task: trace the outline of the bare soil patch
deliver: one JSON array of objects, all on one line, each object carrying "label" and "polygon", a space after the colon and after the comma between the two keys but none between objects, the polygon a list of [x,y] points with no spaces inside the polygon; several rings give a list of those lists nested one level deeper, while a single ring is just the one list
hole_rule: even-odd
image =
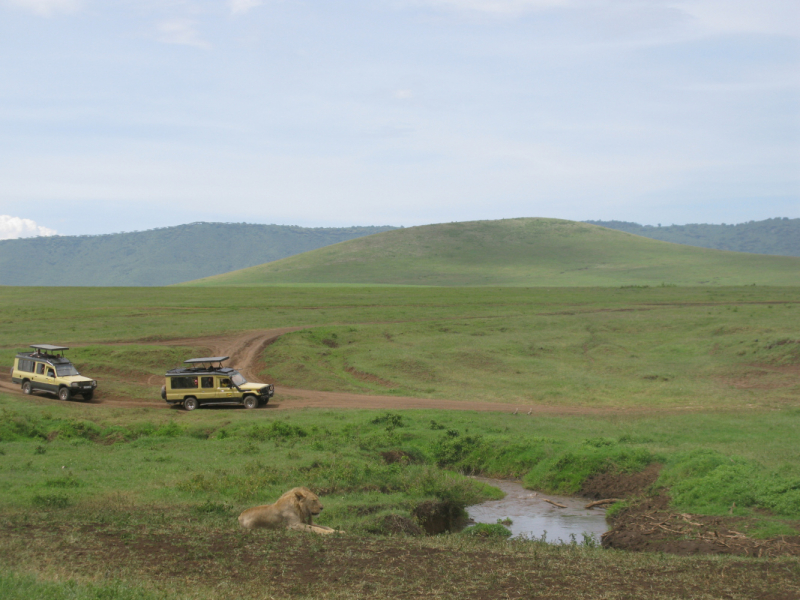
[{"label": "bare soil patch", "polygon": [[664,491],[654,495],[650,493],[650,489],[657,479],[661,466],[654,463],[640,473],[630,474],[603,473],[586,480],[580,494],[590,498],[626,498],[632,503],[612,519],[613,528],[602,536],[602,547],[633,551],[660,552],[680,555],[721,554],[762,557],[800,556],[800,534],[767,539],[757,539],[749,537],[740,531],[747,522],[747,518],[693,515],[677,512],[669,508],[669,499]]},{"label": "bare soil patch", "polygon": [[706,554],[724,554],[759,557],[800,556],[800,534],[767,539],[754,539],[739,531],[747,519],[740,517],[705,516],[677,513],[668,509],[668,499],[664,496],[658,496],[635,503],[616,516],[612,530],[604,534],[602,541],[604,547],[633,551],[662,552],[683,555]]},{"label": "bare soil patch", "polygon": [[651,464],[642,472],[630,474],[624,473],[602,473],[587,479],[584,483],[580,493],[581,496],[597,500],[608,498],[630,498],[643,495],[650,486],[657,480],[661,467],[657,464]]}]

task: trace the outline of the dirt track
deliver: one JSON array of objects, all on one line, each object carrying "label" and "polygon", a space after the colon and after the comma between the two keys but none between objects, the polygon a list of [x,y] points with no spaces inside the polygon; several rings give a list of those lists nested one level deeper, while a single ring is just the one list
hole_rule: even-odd
[{"label": "dirt track", "polygon": [[[414,397],[370,395],[298,389],[276,385],[275,397],[269,403],[267,410],[279,410],[305,408],[411,409],[467,410],[535,414],[604,414],[620,412],[619,410],[582,407],[558,407],[460,400],[427,399]],[[265,366],[262,359],[263,350],[281,336],[287,333],[304,329],[303,327],[288,327],[277,329],[250,331],[233,335],[175,339],[148,343],[153,345],[182,346],[192,347],[215,356],[230,356],[229,364],[235,367],[248,379],[257,381]],[[153,386],[153,401],[107,396],[100,389],[95,399],[84,404],[99,407],[142,407],[170,409],[159,397],[159,389],[164,379],[158,376],[152,376],[146,381]],[[0,390],[21,394],[19,386],[11,383],[9,375],[5,373],[0,376]],[[109,345],[124,345],[117,342]],[[49,396],[39,395],[43,399]]]}]

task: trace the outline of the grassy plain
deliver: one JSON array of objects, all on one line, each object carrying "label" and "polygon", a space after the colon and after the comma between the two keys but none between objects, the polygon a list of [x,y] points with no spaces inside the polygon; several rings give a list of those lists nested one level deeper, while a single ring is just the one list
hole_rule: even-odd
[{"label": "grassy plain", "polygon": [[429,225],[395,230],[344,242],[276,261],[181,284],[207,286],[298,284],[382,284],[458,286],[591,286],[658,285],[664,282],[681,285],[800,285],[800,258],[719,251],[659,241],[589,224],[555,219],[526,218]]},{"label": "grassy plain", "polygon": [[[790,287],[767,288],[749,286],[736,288],[474,288],[362,287],[186,288],[3,288],[0,297],[0,363],[11,364],[14,353],[34,342],[84,346],[71,354],[84,371],[100,377],[103,385],[132,397],[157,397],[158,377],[189,354],[190,350],[154,345],[154,341],[229,334],[254,329],[305,326],[310,330],[284,336],[267,350],[265,377],[284,385],[314,389],[411,396],[572,406],[647,408],[777,407],[795,404],[798,392],[797,366],[800,361],[800,291]],[[119,342],[132,342],[128,345],[101,346]],[[116,377],[124,372],[127,383]]]},{"label": "grassy plain", "polygon": [[[279,287],[264,289],[4,289],[0,294],[0,361],[8,365],[15,352],[36,341],[81,346],[72,355],[83,372],[102,371],[104,385],[138,378],[142,383],[129,394],[157,393],[160,382],[146,383],[191,351],[187,338],[290,326],[308,326],[310,330],[287,335],[265,350],[265,372],[284,385],[322,389],[562,406],[576,414],[546,416],[434,411],[205,410],[193,411],[97,406],[0,393],[0,566],[0,590],[21,598],[277,597],[339,598],[448,597],[458,588],[465,598],[529,597],[592,598],[688,597],[777,598],[798,595],[798,561],[637,556],[588,547],[558,548],[534,542],[494,542],[458,535],[412,539],[396,533],[412,526],[415,509],[425,502],[449,503],[456,508],[494,495],[464,473],[519,477],[536,489],[576,493],[586,478],[603,470],[636,471],[653,462],[664,464],[658,486],[668,486],[675,509],[695,514],[742,516],[746,535],[757,538],[794,533],[800,516],[800,411],[798,407],[798,292],[796,288],[678,288],[505,289]],[[345,529],[349,534],[323,540],[282,533],[240,534],[234,518],[242,508],[269,501],[293,485],[308,485],[322,493],[325,509],[318,522]],[[181,338],[179,347],[155,345],[155,341]],[[387,451],[406,457],[399,463],[386,462]],[[580,407],[603,410],[580,415]]]}]

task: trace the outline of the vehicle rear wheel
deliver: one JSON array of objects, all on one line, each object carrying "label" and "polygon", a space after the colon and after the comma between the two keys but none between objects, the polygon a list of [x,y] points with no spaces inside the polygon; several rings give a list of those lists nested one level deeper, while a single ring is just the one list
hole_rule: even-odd
[{"label": "vehicle rear wheel", "polygon": [[248,409],[252,409],[258,407],[258,401],[253,395],[249,395],[244,398],[243,403],[244,407]]},{"label": "vehicle rear wheel", "polygon": [[197,399],[193,397],[187,397],[183,403],[184,409],[188,411],[192,411],[196,409],[199,405]]},{"label": "vehicle rear wheel", "polygon": [[71,395],[69,388],[65,387],[61,387],[58,391],[58,398],[63,401],[67,401],[70,399]]},{"label": "vehicle rear wheel", "polygon": [[30,395],[32,392],[32,386],[30,381],[27,381],[23,382],[21,387],[23,394]]},{"label": "vehicle rear wheel", "polygon": [[93,398],[94,392],[92,391],[88,392],[86,392],[82,394],[83,398],[85,401],[89,401]]}]

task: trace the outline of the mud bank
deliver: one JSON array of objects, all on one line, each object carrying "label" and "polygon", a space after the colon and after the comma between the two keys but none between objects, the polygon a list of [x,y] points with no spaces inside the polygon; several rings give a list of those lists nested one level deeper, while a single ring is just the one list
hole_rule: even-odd
[{"label": "mud bank", "polygon": [[602,547],[642,552],[661,552],[680,555],[719,554],[761,557],[800,556],[800,530],[796,535],[759,539],[742,532],[748,528],[748,517],[694,515],[678,512],[669,507],[669,490],[663,489],[654,492],[652,487],[657,479],[661,466],[653,464],[638,474],[602,474],[586,480],[581,493],[589,498],[622,498],[628,500],[628,506],[613,516],[610,521],[611,529],[602,535]]}]

